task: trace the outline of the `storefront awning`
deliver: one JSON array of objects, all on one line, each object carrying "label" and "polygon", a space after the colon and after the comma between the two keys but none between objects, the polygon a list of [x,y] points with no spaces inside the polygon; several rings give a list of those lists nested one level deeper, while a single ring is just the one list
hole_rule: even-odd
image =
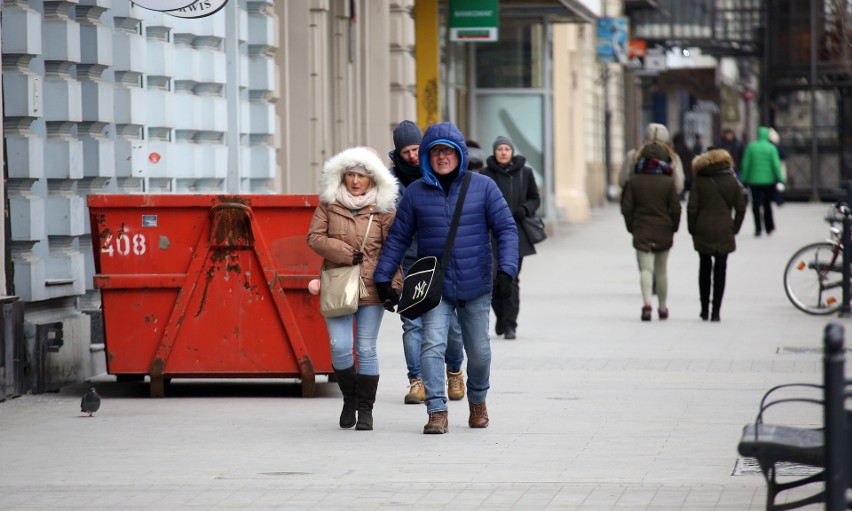
[{"label": "storefront awning", "polygon": [[550,23],[593,23],[598,16],[587,6],[588,0],[584,3],[580,0],[501,0],[499,5],[501,16],[543,17]]}]

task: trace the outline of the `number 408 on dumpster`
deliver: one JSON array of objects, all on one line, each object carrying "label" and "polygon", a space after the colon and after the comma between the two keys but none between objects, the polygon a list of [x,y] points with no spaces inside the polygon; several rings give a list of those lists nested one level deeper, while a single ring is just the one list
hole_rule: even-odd
[{"label": "number 408 on dumpster", "polygon": [[146,253],[147,249],[147,242],[145,234],[135,234],[131,236],[126,234],[121,234],[114,236],[110,234],[104,238],[101,248],[101,253],[109,254],[111,257],[115,255],[126,256],[131,254],[142,255]]}]

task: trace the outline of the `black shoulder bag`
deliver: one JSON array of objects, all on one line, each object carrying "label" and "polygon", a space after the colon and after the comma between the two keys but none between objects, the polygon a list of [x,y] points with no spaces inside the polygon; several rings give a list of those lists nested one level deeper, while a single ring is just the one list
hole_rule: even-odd
[{"label": "black shoulder bag", "polygon": [[[534,213],[530,216],[524,216],[520,223],[521,229],[526,236],[531,245],[537,244],[547,239],[544,222],[540,216]],[[528,190],[528,186],[524,186],[522,201],[526,201]],[[533,180],[533,186],[537,186],[533,177],[530,178]],[[527,183],[529,182],[526,178],[523,183]],[[522,235],[519,231],[518,236]],[[532,173],[530,169],[530,174]]]},{"label": "black shoulder bag", "polygon": [[441,301],[445,274],[457,229],[463,204],[471,177],[469,170],[465,175],[454,213],[443,255],[440,264],[436,256],[428,256],[418,259],[410,268],[403,281],[403,286],[397,311],[402,316],[408,319],[413,320],[437,306]]}]

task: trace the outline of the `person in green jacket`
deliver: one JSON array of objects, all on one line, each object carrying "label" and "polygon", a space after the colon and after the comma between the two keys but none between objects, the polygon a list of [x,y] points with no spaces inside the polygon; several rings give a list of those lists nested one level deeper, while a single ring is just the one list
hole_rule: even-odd
[{"label": "person in green jacket", "polygon": [[758,139],[748,144],[743,155],[742,166],[742,182],[750,188],[752,196],[752,209],[755,226],[755,236],[761,236],[763,229],[770,235],[775,229],[772,208],[772,200],[776,183],[784,183],[778,150],[769,140],[769,127],[761,126],[758,130]]}]

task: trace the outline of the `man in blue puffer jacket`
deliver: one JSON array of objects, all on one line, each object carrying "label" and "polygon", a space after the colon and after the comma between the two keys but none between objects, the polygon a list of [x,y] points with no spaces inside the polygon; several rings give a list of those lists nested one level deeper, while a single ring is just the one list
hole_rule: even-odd
[{"label": "man in blue puffer jacket", "polygon": [[[424,434],[442,434],[448,431],[447,406],[444,378],[444,363],[450,317],[457,312],[468,360],[468,397],[470,413],[468,424],[472,428],[486,428],[489,422],[485,399],[490,385],[491,348],[488,332],[492,287],[494,296],[508,297],[518,266],[518,244],[516,224],[501,192],[493,180],[473,172],[463,206],[455,240],[446,271],[441,304],[421,316],[423,327],[421,362],[429,419],[424,428]],[[454,212],[468,164],[467,147],[463,136],[453,123],[439,123],[428,128],[420,144],[422,179],[414,182],[406,189],[376,268],[374,278],[380,299],[392,307],[398,302],[398,296],[390,283],[416,233],[418,240],[418,257],[431,256],[442,258]],[[497,277],[492,277],[492,232],[497,244]]]}]

